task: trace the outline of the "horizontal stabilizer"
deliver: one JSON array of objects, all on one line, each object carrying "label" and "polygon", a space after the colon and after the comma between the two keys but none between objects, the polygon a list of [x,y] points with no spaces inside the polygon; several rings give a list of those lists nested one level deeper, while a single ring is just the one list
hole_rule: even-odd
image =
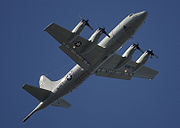
[{"label": "horizontal stabilizer", "polygon": [[71,105],[71,104],[67,102],[67,101],[60,97],[60,98],[55,101],[50,105],[54,106],[59,107],[69,108]]},{"label": "horizontal stabilizer", "polygon": [[41,88],[37,88],[37,87],[25,84],[23,87],[23,89],[24,89],[28,92],[33,96],[39,100],[40,101],[42,101],[46,99],[51,93],[52,92]]}]

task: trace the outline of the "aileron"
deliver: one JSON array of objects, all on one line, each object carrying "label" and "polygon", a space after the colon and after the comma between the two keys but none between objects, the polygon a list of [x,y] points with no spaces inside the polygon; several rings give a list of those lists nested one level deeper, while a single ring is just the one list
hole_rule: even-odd
[{"label": "aileron", "polygon": [[135,72],[133,76],[139,78],[145,78],[151,80],[155,78],[155,77],[158,73],[158,71],[152,69],[145,66],[144,66],[141,68],[136,72]]},{"label": "aileron", "polygon": [[73,34],[73,33],[62,27],[61,27],[58,25],[54,23],[51,24],[43,30],[46,31],[60,43],[65,43],[69,41],[70,41],[71,37],[72,39],[74,35]]}]

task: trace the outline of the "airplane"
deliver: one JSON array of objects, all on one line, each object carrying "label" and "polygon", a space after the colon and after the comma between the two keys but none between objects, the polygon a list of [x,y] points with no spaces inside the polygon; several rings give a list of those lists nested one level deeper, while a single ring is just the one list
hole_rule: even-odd
[{"label": "airplane", "polygon": [[[47,32],[61,44],[59,48],[69,56],[73,60],[77,63],[64,77],[59,80],[55,81],[51,81],[44,75],[41,76],[39,82],[40,88],[26,84],[22,87],[40,102],[35,109],[26,116],[23,121],[24,122],[32,115],[36,112],[45,108],[49,105],[67,108],[72,105],[62,98],[77,87],[91,75],[94,74],[100,76],[120,79],[129,80],[133,77],[151,79],[153,79],[159,72],[144,65],[148,59],[153,56],[157,57],[152,50],[147,50],[144,52],[140,48],[138,44],[132,44],[125,52],[122,56],[116,53],[132,36],[137,30],[144,22],[147,16],[147,11],[142,11],[137,13],[133,13],[129,15],[121,22],[108,34],[105,30],[105,28],[98,28],[92,35],[88,40],[80,36],[80,32],[81,33],[85,26],[87,26],[91,29],[93,29],[88,22],[88,20],[82,19],[75,27],[72,31],[70,31],[54,23],[52,23],[43,30]],[[140,50],[143,53],[136,62],[132,61],[132,56],[136,50]],[[100,37],[103,33],[107,36],[99,42]]]}]

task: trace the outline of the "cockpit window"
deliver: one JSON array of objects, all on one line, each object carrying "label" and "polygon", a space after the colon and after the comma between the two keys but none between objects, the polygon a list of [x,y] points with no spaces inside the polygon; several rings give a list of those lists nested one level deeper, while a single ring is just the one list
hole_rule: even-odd
[{"label": "cockpit window", "polygon": [[128,16],[130,17],[134,14],[132,13]]}]

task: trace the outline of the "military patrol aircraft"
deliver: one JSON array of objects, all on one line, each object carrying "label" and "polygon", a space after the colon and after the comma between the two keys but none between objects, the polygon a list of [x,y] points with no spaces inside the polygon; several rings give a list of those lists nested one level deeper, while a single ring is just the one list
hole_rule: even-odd
[{"label": "military patrol aircraft", "polygon": [[[40,101],[40,102],[37,106],[29,115],[24,118],[23,123],[34,113],[48,106],[49,105],[67,108],[71,106],[68,102],[63,99],[63,96],[67,94],[77,87],[92,74],[96,74],[97,76],[101,76],[122,79],[129,80],[133,77],[152,79],[159,73],[152,69],[145,66],[144,65],[148,59],[148,58],[153,56],[157,57],[152,50],[148,50],[143,53],[136,62],[132,61],[132,56],[136,49],[137,49],[143,52],[139,47],[138,44],[133,44],[127,49],[125,53],[121,56],[115,53],[118,50],[124,45],[127,40],[131,38],[131,37],[141,25],[144,21],[147,15],[146,11],[141,12],[132,14],[129,15],[108,34],[105,30],[105,28],[98,28],[94,33],[88,40],[83,38],[84,37],[79,36],[86,25],[91,29],[93,29],[88,22],[88,20],[82,19],[72,31],[70,31],[53,23],[44,29],[61,44],[59,48],[63,51],[73,60],[77,63],[64,77],[57,81],[53,81],[49,80],[46,76],[42,75],[39,82],[40,88],[26,84],[22,87],[29,93]],[[103,33],[107,36],[98,43],[100,37]]]}]

